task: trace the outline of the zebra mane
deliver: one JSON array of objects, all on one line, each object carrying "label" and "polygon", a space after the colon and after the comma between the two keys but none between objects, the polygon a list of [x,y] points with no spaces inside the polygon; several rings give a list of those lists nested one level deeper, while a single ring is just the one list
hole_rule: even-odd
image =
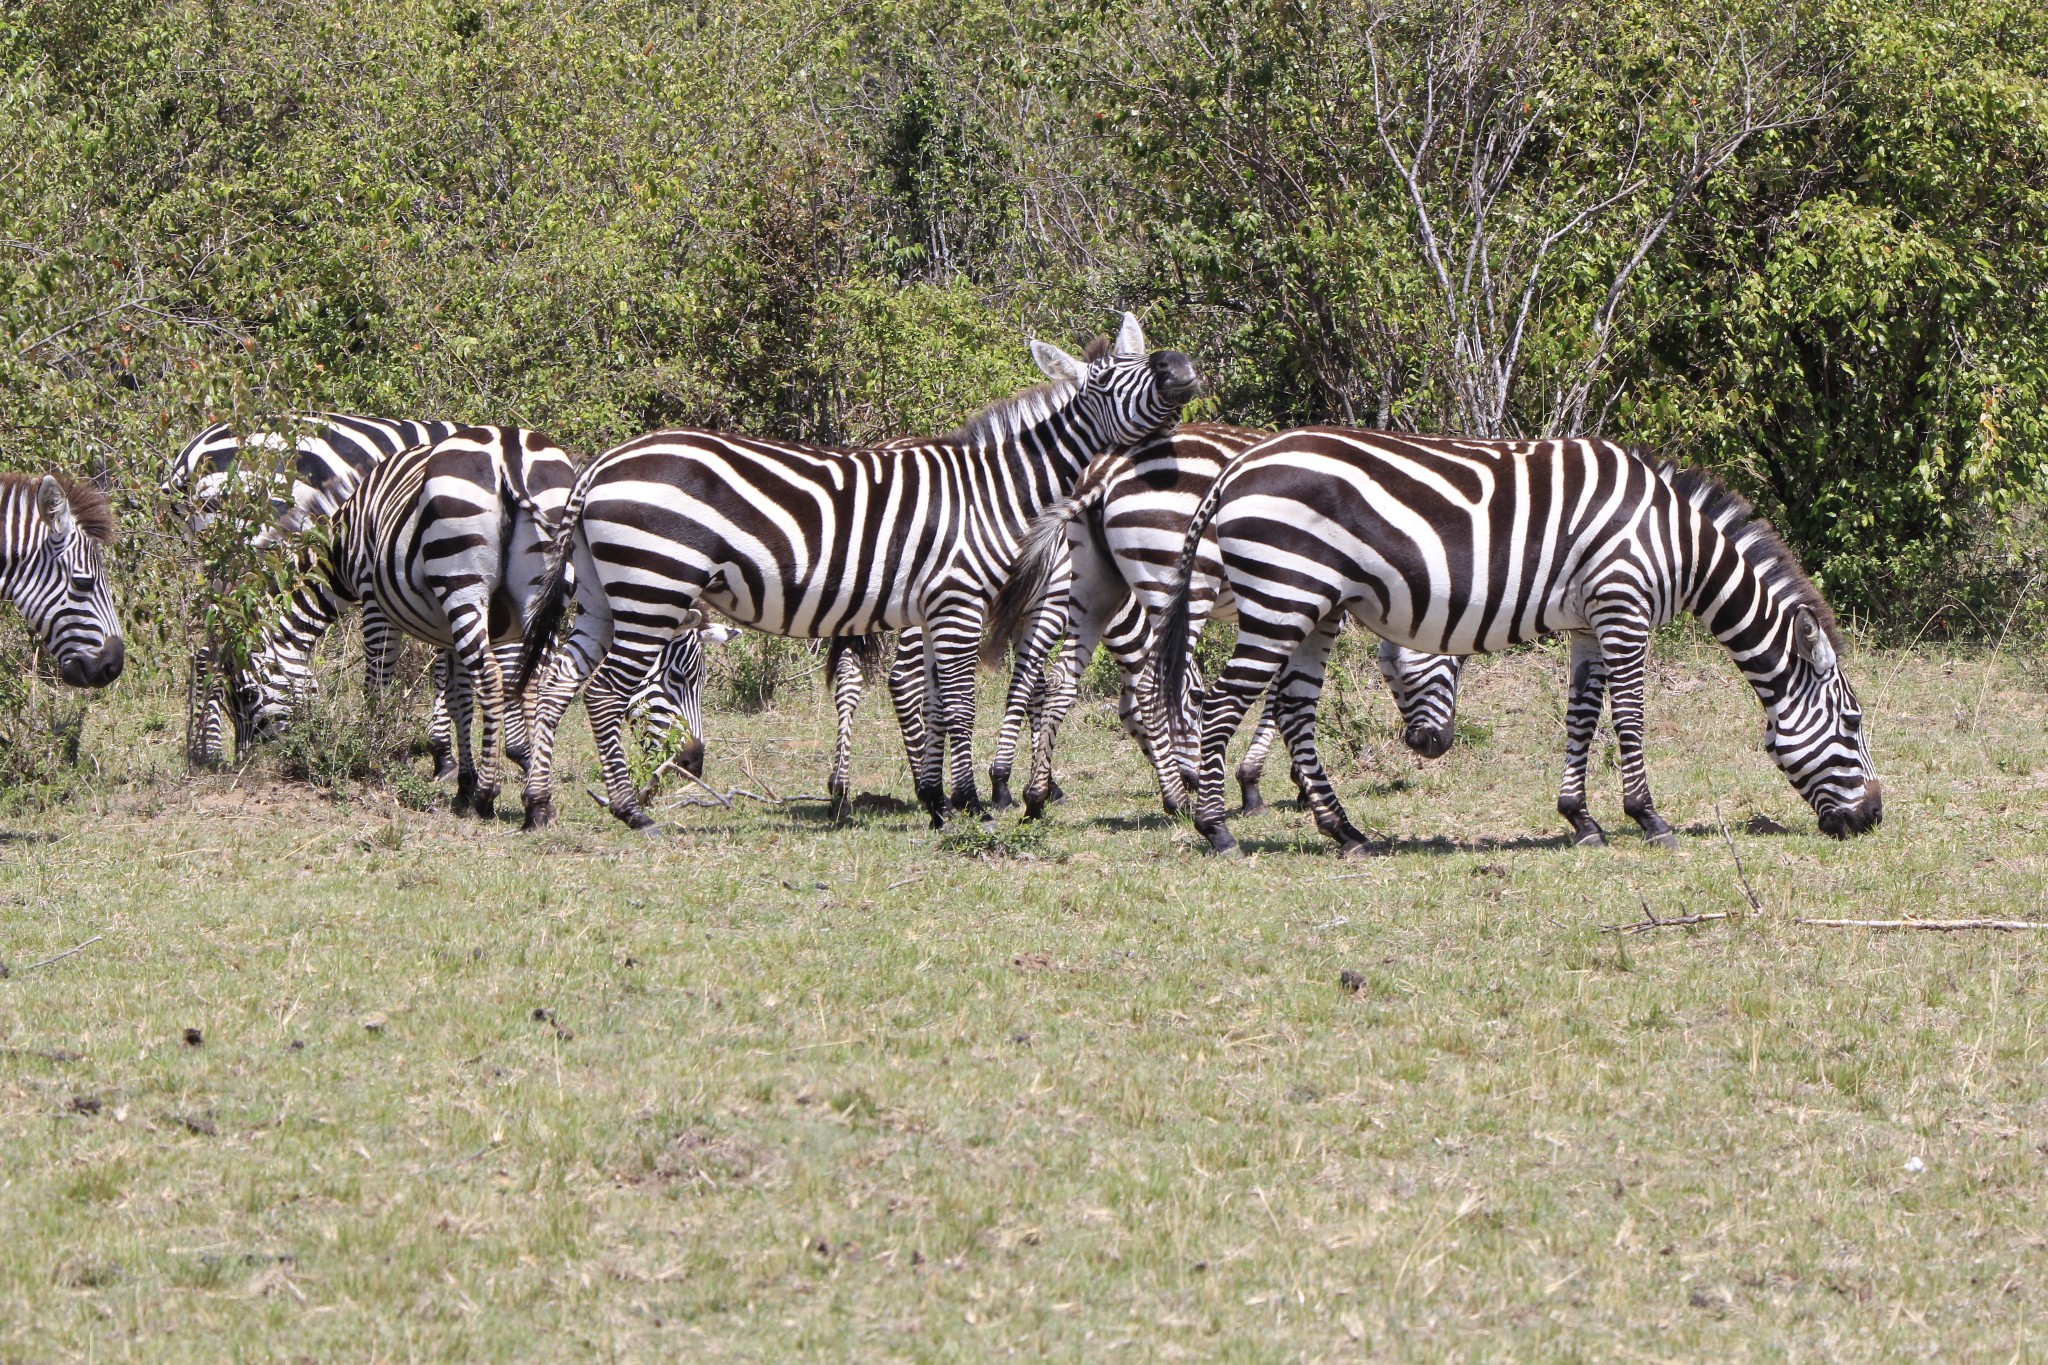
[{"label": "zebra mane", "polygon": [[1757,572],[1764,584],[1790,601],[1811,611],[1832,645],[1841,649],[1842,641],[1833,611],[1770,521],[1758,515],[1750,502],[1709,473],[1665,462],[1658,471],[1673,490],[1725,534]]},{"label": "zebra mane", "polygon": [[[1040,421],[1050,412],[1050,399],[1065,386],[1048,380],[1008,397],[996,400],[972,415],[958,428],[935,439],[936,444],[973,446],[991,440],[1000,440]],[[1091,363],[1111,353],[1115,341],[1106,335],[1097,335],[1084,347],[1083,360]]]},{"label": "zebra mane", "polygon": [[[115,541],[117,528],[115,515],[104,493],[90,483],[79,481],[62,472],[52,474],[65,494],[73,517],[86,536],[103,545],[110,545]],[[0,473],[0,491],[22,491],[32,499],[44,476],[37,474]]]}]

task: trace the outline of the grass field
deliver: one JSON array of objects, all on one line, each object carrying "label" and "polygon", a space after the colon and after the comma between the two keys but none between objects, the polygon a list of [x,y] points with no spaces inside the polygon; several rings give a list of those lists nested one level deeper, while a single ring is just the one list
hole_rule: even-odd
[{"label": "grass field", "polygon": [[[1555,813],[1562,669],[1558,654],[1528,651],[1476,666],[1453,755],[1425,765],[1397,749],[1384,696],[1332,716],[1362,757],[1338,766],[1354,818],[1394,839],[1392,857],[1343,864],[1290,802],[1236,826],[1253,858],[1234,866],[1198,856],[1191,827],[1160,818],[1138,753],[1092,703],[1064,736],[1064,802],[1041,832],[945,840],[881,800],[840,826],[814,804],[674,809],[665,841],[629,835],[566,784],[558,830],[529,838],[360,790],[342,802],[263,774],[184,775],[176,696],[127,681],[85,731],[104,794],[0,821],[0,1229],[0,1359],[1151,1359],[2028,1359],[2047,1326],[2048,935],[1885,933],[1796,926],[1796,915],[2041,915],[2048,859],[2048,708],[2039,671],[2010,656],[1859,653],[1853,661],[1887,795],[1883,828],[1855,844],[1831,843],[1761,751],[1758,708],[1719,649],[1672,639],[1650,685],[1653,786],[1682,843],[1660,854],[1624,827],[1615,772],[1595,761],[1594,803],[1614,846],[1568,849]],[[764,713],[713,717],[712,779],[821,791],[830,710],[807,693]],[[910,798],[885,706],[863,715],[856,790]],[[1623,938],[1600,925],[1745,907],[1717,803],[1763,913]],[[570,774],[590,766],[579,715]]]}]

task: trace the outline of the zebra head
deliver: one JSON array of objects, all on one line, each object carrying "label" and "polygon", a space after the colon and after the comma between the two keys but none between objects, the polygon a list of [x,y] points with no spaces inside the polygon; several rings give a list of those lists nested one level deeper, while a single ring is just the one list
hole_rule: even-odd
[{"label": "zebra head", "polygon": [[239,747],[276,740],[297,705],[318,692],[310,655],[278,640],[265,640],[240,667],[230,670],[227,680],[229,708]]},{"label": "zebra head", "polygon": [[1449,751],[1454,741],[1454,722],[1458,690],[1465,661],[1463,656],[1435,655],[1412,650],[1382,639],[1375,660],[1398,706],[1404,725],[1403,740],[1410,749],[1427,758],[1437,758]]},{"label": "zebra head", "polygon": [[1030,344],[1034,361],[1055,385],[1079,390],[1071,409],[1077,431],[1095,452],[1125,446],[1177,421],[1182,407],[1199,389],[1199,377],[1191,359],[1177,350],[1148,351],[1142,328],[1135,315],[1126,312],[1114,344],[1094,343],[1079,360],[1052,343],[1034,340]]},{"label": "zebra head", "polygon": [[[102,558],[102,547],[112,541],[114,524],[111,510],[95,489],[71,485],[50,474],[36,483],[32,514],[11,518],[5,582],[8,593],[57,663],[60,678],[73,687],[100,688],[112,683],[123,672],[125,648]],[[25,494],[26,480],[16,487]]]},{"label": "zebra head", "polygon": [[1777,674],[1774,695],[1766,699],[1766,750],[1816,813],[1821,831],[1838,839],[1861,833],[1881,823],[1882,794],[1862,729],[1863,712],[1842,670],[1831,634],[1812,608],[1803,604],[1791,609],[1787,654]]}]

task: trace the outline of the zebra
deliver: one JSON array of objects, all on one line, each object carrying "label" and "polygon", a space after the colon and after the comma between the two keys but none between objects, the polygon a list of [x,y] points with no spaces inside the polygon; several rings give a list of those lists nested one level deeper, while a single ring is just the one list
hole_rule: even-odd
[{"label": "zebra", "polygon": [[[994,404],[954,433],[907,449],[841,451],[699,431],[663,431],[628,442],[595,459],[577,478],[521,665],[522,690],[546,654],[551,658],[535,702],[534,752],[525,787],[528,829],[551,820],[550,751],[563,711],[582,686],[614,814],[638,830],[653,825],[634,801],[618,730],[633,685],[699,599],[741,625],[812,638],[865,634],[884,627],[925,626],[922,682],[934,732],[923,748],[917,790],[935,825],[944,825],[948,806],[940,766],[950,761],[955,805],[979,814],[972,755],[975,665],[985,612],[1031,519],[1067,492],[1095,452],[1131,442],[1174,422],[1199,383],[1193,363],[1178,351],[1149,352],[1137,317],[1127,313],[1115,343],[1099,338],[1079,360],[1047,342],[1031,342],[1032,355],[1051,382]],[[566,609],[571,562],[578,610],[574,631],[550,653],[550,640]]]},{"label": "zebra", "polygon": [[[244,431],[237,422],[217,422],[191,438],[169,462],[159,491],[181,511],[183,525],[196,539],[213,526],[232,487],[254,485],[268,498],[271,520],[251,534],[258,546],[279,543],[332,516],[370,469],[398,451],[442,441],[461,426],[455,422],[394,419],[329,412],[288,413],[276,426]],[[194,653],[191,713],[187,761],[207,767],[219,762],[224,752],[226,722],[233,717],[214,648],[207,644]],[[454,775],[443,679],[437,670],[430,733],[439,777]],[[272,476],[247,467],[249,459],[273,460],[289,449],[293,454],[288,468]]]},{"label": "zebra", "polygon": [[[1078,695],[1079,678],[1099,643],[1107,645],[1124,675],[1119,708],[1123,723],[1153,763],[1167,814],[1179,814],[1186,803],[1185,786],[1193,782],[1195,755],[1176,751],[1148,669],[1151,623],[1166,606],[1179,553],[1194,509],[1231,459],[1266,436],[1254,430],[1219,424],[1189,424],[1094,463],[1068,501],[1055,507],[1040,526],[1044,551],[1071,557],[1073,615],[1061,664],[1046,673],[1046,716],[1038,722],[1050,738]],[[1403,717],[1403,740],[1424,757],[1439,757],[1450,748],[1463,659],[1412,651],[1382,640],[1375,660]],[[1192,640],[1209,618],[1235,619],[1237,604],[1221,583],[1222,565],[1212,536],[1204,536],[1198,553],[1188,621]],[[1277,728],[1270,696],[1250,748],[1237,771],[1247,815],[1265,807],[1259,779]],[[991,773],[998,807],[1008,806],[1009,752],[999,743]],[[1037,591],[1028,573],[1019,571],[999,599],[998,616],[1017,611],[1009,598]],[[1026,791],[1026,818],[1040,815],[1046,794]],[[1190,671],[1188,707],[1199,684]],[[1054,531],[1051,522],[1062,523],[1065,544]]]},{"label": "zebra", "polygon": [[1207,696],[1202,718],[1196,826],[1218,854],[1239,853],[1223,819],[1223,750],[1252,698],[1274,685],[1281,729],[1306,778],[1318,826],[1350,856],[1368,851],[1364,837],[1350,822],[1316,756],[1313,719],[1327,654],[1345,606],[1393,642],[1446,655],[1489,652],[1563,630],[1571,642],[1566,764],[1557,805],[1580,844],[1604,843],[1604,832],[1585,808],[1585,764],[1604,693],[1620,751],[1624,810],[1655,845],[1675,847],[1675,834],[1651,801],[1643,757],[1643,680],[1650,632],[1689,610],[1729,649],[1766,711],[1766,749],[1817,816],[1820,831],[1841,839],[1880,823],[1883,797],[1862,730],[1862,710],[1842,670],[1834,616],[1781,539],[1747,502],[1709,476],[1596,439],[1490,441],[1317,427],[1282,433],[1244,452],[1204,496],[1185,537],[1171,601],[1156,637],[1162,685],[1171,695],[1186,675],[1193,567],[1201,540],[1214,531],[1241,615],[1236,651]]},{"label": "zebra", "polygon": [[707,621],[697,629],[680,632],[664,652],[628,708],[628,714],[643,721],[642,745],[651,756],[660,752],[679,723],[687,737],[671,760],[697,778],[702,776],[704,755],[702,701],[708,678],[706,647],[724,646],[743,633],[729,623]]},{"label": "zebra", "polygon": [[[248,431],[231,422],[217,422],[189,440],[169,464],[159,490],[180,509],[184,526],[197,538],[213,524],[231,487],[256,483],[268,498],[272,518],[251,537],[256,545],[276,544],[327,522],[372,468],[398,452],[443,441],[465,426],[453,421],[400,419],[317,411],[288,414],[273,426]],[[648,712],[659,740],[678,718],[689,717],[693,739],[679,760],[701,773],[700,715],[703,667],[694,636],[687,632],[679,636],[634,703]],[[228,721],[249,719],[250,711],[232,708],[212,646],[200,646],[192,664],[193,696],[187,760],[208,767],[221,761]],[[428,734],[437,779],[459,778],[447,699],[447,656],[436,653]],[[272,477],[246,467],[251,454],[273,459],[288,449],[293,453],[289,468]],[[290,680],[291,694],[302,697],[316,690],[310,670]],[[522,482],[546,484],[547,476],[522,473]],[[515,737],[524,730],[515,712],[510,730]],[[511,667],[516,653],[501,660],[501,667]]]},{"label": "zebra", "polygon": [[[439,442],[402,451],[374,466],[331,517],[332,533],[306,555],[306,574],[237,681],[234,695],[259,738],[272,732],[310,685],[311,650],[348,603],[361,605],[369,687],[374,695],[386,687],[402,634],[421,639],[448,655],[448,705],[458,763],[455,809],[491,819],[499,789],[498,730],[508,720],[501,665],[492,643],[515,640],[541,576],[551,533],[576,473],[570,458],[545,435],[514,427],[465,427]],[[482,717],[479,759],[470,757],[469,724],[473,700]],[[508,748],[516,762],[523,758],[523,726],[513,722]]]},{"label": "zebra", "polygon": [[68,686],[99,689],[113,683],[123,671],[126,647],[103,564],[103,549],[114,541],[116,519],[105,497],[97,489],[59,474],[36,475],[0,473],[0,593],[16,605],[56,664],[59,676]]}]

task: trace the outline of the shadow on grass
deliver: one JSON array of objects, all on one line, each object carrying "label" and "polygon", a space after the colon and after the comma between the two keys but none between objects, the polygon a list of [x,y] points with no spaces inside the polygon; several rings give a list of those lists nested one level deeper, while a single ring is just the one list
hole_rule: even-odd
[{"label": "shadow on grass", "polygon": [[0,847],[18,844],[54,843],[62,837],[54,832],[36,831],[17,831],[0,829]]}]

